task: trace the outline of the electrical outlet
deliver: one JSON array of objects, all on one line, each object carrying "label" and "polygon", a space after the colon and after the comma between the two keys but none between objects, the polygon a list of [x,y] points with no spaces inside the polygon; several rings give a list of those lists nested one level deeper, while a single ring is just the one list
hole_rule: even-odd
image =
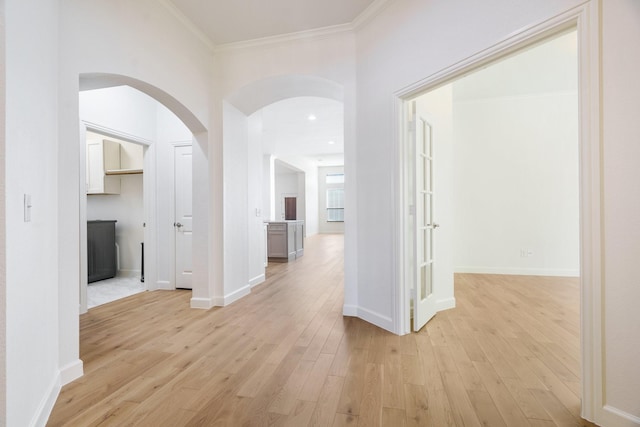
[{"label": "electrical outlet", "polygon": [[533,256],[533,252],[531,250],[527,249],[521,249],[520,252],[520,256],[523,257],[529,257]]}]

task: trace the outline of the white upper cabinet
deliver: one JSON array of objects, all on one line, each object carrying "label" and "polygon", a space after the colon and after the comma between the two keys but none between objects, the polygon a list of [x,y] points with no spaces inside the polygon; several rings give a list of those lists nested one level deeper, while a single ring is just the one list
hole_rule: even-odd
[{"label": "white upper cabinet", "polygon": [[138,174],[143,172],[143,146],[130,143],[122,143],[105,139],[101,139],[87,138],[87,160],[86,164],[87,186],[87,194],[120,194],[120,175],[129,174]]},{"label": "white upper cabinet", "polygon": [[107,170],[116,170],[120,169],[120,145],[118,142],[106,140],[87,140],[87,161],[86,165],[87,179],[87,194],[120,194],[120,177],[107,175]]},{"label": "white upper cabinet", "polygon": [[143,146],[141,145],[130,143],[119,143],[119,149],[120,163],[118,168],[107,168],[105,172],[108,175],[138,174],[143,172]]}]

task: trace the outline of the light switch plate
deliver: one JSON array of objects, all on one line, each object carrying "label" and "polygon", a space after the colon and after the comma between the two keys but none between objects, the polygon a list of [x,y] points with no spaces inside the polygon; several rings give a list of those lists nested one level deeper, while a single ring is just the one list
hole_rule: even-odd
[{"label": "light switch plate", "polygon": [[31,220],[31,209],[32,205],[31,200],[31,195],[29,194],[24,194],[24,222],[30,222]]}]

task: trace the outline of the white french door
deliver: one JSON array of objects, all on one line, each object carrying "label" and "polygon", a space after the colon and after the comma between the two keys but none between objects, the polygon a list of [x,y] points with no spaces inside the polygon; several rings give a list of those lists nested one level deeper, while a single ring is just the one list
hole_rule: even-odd
[{"label": "white french door", "polygon": [[413,256],[414,262],[413,287],[413,331],[419,331],[436,313],[436,299],[434,293],[434,268],[436,268],[434,261],[434,234],[439,225],[434,220],[434,150],[432,124],[418,112],[414,101],[413,109],[414,115],[412,122],[413,130],[413,148],[415,164],[413,174],[415,213],[413,220],[414,239]]}]

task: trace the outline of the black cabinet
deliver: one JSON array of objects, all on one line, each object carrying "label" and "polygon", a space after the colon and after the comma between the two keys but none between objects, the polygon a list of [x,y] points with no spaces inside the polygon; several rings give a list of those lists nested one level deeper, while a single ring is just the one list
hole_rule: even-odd
[{"label": "black cabinet", "polygon": [[117,271],[115,231],[116,220],[98,220],[87,222],[87,248],[88,270],[88,283],[114,277]]}]

